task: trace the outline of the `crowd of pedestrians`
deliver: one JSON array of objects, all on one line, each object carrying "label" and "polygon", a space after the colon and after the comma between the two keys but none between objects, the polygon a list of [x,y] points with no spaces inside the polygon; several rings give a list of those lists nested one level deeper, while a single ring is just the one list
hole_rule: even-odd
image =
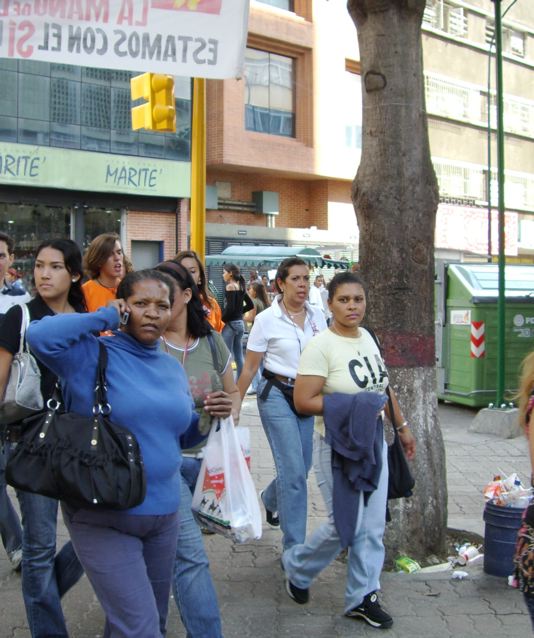
[{"label": "crowd of pedestrians", "polygon": [[[388,471],[383,414],[396,426],[408,460],[415,456],[415,441],[395,395],[388,387],[388,372],[374,334],[363,327],[366,308],[366,284],[357,272],[336,273],[327,287],[321,272],[310,285],[310,267],[296,256],[279,264],[273,283],[253,269],[247,282],[235,264],[224,265],[225,290],[223,308],[210,293],[204,265],[194,251],[184,251],[148,270],[134,271],[116,234],[106,233],[93,239],[83,258],[76,244],[66,238],[44,242],[35,252],[34,298],[5,278],[15,253],[12,239],[0,232],[0,397],[6,386],[12,359],[20,345],[20,329],[26,304],[31,322],[26,339],[39,362],[42,394],[46,402],[59,382],[66,409],[90,416],[93,407],[94,375],[102,343],[107,351],[108,398],[116,422],[128,427],[139,441],[148,485],[143,503],[127,511],[87,509],[18,490],[21,523],[7,493],[4,475],[5,462],[20,436],[22,426],[11,425],[3,443],[0,470],[0,534],[14,570],[22,568],[22,593],[32,638],[68,636],[60,598],[86,573],[105,614],[105,637],[156,638],[164,636],[171,590],[188,638],[219,638],[224,636],[219,607],[199,524],[192,513],[191,503],[208,434],[217,418],[232,417],[237,425],[243,396],[255,393],[260,416],[272,453],[275,476],[260,492],[267,525],[281,530],[281,574],[289,597],[298,604],[307,604],[314,579],[343,549],[348,548],[344,614],[379,628],[391,627],[393,619],[379,602],[380,576],[383,564]],[[317,530],[307,530],[307,480],[312,461],[329,517]],[[56,520],[59,504],[71,539],[56,553]],[[247,333],[245,358],[242,338]]]}]

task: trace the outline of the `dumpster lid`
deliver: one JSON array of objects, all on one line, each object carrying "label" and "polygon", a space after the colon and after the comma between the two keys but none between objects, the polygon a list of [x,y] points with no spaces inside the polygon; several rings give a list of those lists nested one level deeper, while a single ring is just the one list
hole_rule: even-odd
[{"label": "dumpster lid", "polygon": [[[473,297],[471,302],[476,303],[498,300],[498,264],[449,264],[448,268],[453,271]],[[514,264],[505,266],[505,296],[507,300],[514,300],[534,303],[534,266]]]}]

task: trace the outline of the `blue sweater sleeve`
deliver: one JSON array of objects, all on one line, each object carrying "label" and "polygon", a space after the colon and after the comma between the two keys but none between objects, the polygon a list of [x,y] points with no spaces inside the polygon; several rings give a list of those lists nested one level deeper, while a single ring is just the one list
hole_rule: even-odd
[{"label": "blue sweater sleeve", "polygon": [[84,366],[88,363],[92,363],[98,357],[97,336],[99,332],[117,328],[119,324],[119,315],[115,308],[103,307],[93,313],[71,313],[45,317],[40,320],[30,324],[27,334],[27,339],[32,350],[41,361],[58,376],[63,376],[73,365]]}]

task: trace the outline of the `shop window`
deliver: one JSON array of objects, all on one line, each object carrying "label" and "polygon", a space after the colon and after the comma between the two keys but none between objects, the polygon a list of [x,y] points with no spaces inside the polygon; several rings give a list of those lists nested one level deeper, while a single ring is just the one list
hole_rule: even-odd
[{"label": "shop window", "polygon": [[294,4],[293,0],[255,0],[262,4],[266,4],[288,11],[294,11]]},{"label": "shop window", "polygon": [[291,137],[295,137],[295,122],[294,91],[295,73],[294,68],[295,62],[293,58],[257,49],[247,48],[245,58],[245,70],[244,74],[245,86],[244,96],[245,104],[245,129],[254,131]]}]

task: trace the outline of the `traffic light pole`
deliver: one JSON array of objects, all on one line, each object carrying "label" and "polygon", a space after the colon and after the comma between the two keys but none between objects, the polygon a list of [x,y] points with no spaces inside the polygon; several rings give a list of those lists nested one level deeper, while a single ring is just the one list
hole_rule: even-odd
[{"label": "traffic light pole", "polygon": [[191,233],[190,246],[198,255],[202,262],[205,258],[205,229],[206,213],[205,209],[206,175],[206,102],[205,88],[206,82],[204,78],[194,78],[193,83],[191,153]]}]

